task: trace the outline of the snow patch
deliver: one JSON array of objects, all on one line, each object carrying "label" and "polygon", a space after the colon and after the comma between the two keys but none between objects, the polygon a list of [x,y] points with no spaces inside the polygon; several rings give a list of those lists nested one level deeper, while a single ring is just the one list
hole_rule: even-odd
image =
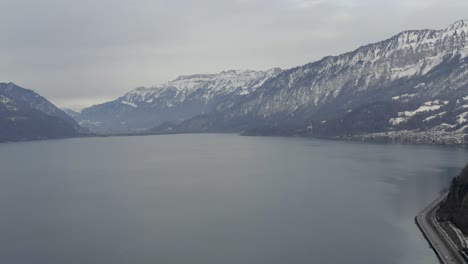
[{"label": "snow patch", "polygon": [[[449,101],[434,100],[436,101],[430,101],[426,102],[417,109],[412,111],[408,111],[398,112],[398,117],[389,119],[389,123],[395,126],[400,124],[406,122],[417,114],[420,113],[429,112],[433,111],[438,110],[443,106],[449,103],[447,102]],[[424,120],[425,122],[429,121],[433,118],[429,117]]]},{"label": "snow patch", "polygon": [[101,122],[88,120],[83,120],[78,123],[81,125],[91,125],[98,126],[102,123]]},{"label": "snow patch", "polygon": [[132,107],[136,108],[139,107],[135,104],[127,101],[121,101],[121,104],[127,105]]},{"label": "snow patch", "polygon": [[402,94],[404,95],[392,97],[392,100],[395,101],[402,99],[411,98],[417,95],[415,94]]},{"label": "snow patch", "polygon": [[456,103],[459,104],[463,102],[464,102],[468,101],[468,96],[464,96],[466,97],[463,97],[457,100]]},{"label": "snow patch", "polygon": [[0,103],[7,104],[12,102],[9,98],[2,95],[0,95]]},{"label": "snow patch", "polygon": [[464,112],[466,113],[463,113],[459,115],[457,115],[457,123],[460,124],[466,123],[467,121],[468,112]]},{"label": "snow patch", "polygon": [[420,66],[418,65],[409,65],[409,66],[397,68],[392,68],[391,70],[392,74],[392,78],[395,79],[406,77],[409,77],[415,75],[419,72]]},{"label": "snow patch", "polygon": [[456,132],[463,133],[468,127],[468,125],[464,125],[464,126],[456,130]]},{"label": "snow patch", "polygon": [[434,119],[439,118],[445,115],[448,112],[443,111],[445,112],[442,112],[432,116],[430,116],[424,119],[423,122],[428,122]]},{"label": "snow patch", "polygon": [[409,111],[399,112],[399,114],[400,116],[411,117],[419,113],[426,112],[434,111],[439,109],[443,106],[441,105],[424,105],[422,106],[421,106],[417,109],[413,111]]},{"label": "snow patch", "polygon": [[394,126],[399,125],[401,123],[403,123],[407,121],[409,119],[402,117],[398,117],[396,118],[391,118],[389,119],[389,123]]},{"label": "snow patch", "polygon": [[2,95],[0,95],[0,103],[4,105],[7,109],[14,111],[18,111],[18,108],[15,107],[15,105],[14,101],[9,98]]},{"label": "snow patch", "polygon": [[417,89],[426,85],[427,84],[423,82],[421,83],[420,83],[412,88]]}]

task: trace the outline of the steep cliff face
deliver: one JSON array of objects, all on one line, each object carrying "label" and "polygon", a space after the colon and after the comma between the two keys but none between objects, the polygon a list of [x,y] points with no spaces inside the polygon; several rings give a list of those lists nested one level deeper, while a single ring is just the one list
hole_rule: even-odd
[{"label": "steep cliff face", "polygon": [[438,217],[443,221],[450,221],[456,225],[465,235],[468,235],[468,164],[461,172],[453,181],[447,198],[442,204],[438,212]]},{"label": "steep cliff face", "polygon": [[75,117],[81,125],[96,131],[115,132],[121,132],[147,129],[164,122],[180,122],[189,118],[214,111],[216,106],[223,102],[231,100],[240,100],[258,89],[268,80],[278,75],[283,70],[276,68],[266,71],[252,71],[248,70],[240,71],[231,70],[215,74],[202,74],[182,76],[161,86],[149,88],[136,88],[116,100],[85,109]]},{"label": "steep cliff face", "polygon": [[12,83],[0,83],[0,142],[5,141],[12,141],[71,137],[76,136],[84,131],[73,119],[44,98],[33,91],[22,88]]},{"label": "steep cliff face", "polygon": [[458,21],[444,30],[415,30],[403,32],[387,40],[361,47],[354,51],[337,56],[326,57],[319,61],[285,71],[270,79],[246,97],[223,101],[216,106],[215,111],[183,122],[178,126],[173,126],[172,131],[255,131],[321,135],[335,135],[410,130],[425,131],[432,130],[464,133],[467,128],[468,102],[468,21]]}]

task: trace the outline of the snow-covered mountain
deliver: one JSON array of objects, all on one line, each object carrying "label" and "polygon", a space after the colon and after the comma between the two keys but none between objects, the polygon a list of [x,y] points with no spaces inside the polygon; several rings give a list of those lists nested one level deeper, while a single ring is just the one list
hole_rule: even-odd
[{"label": "snow-covered mountain", "polygon": [[387,40],[361,47],[354,51],[337,56],[330,56],[309,64],[284,71],[242,99],[226,100],[216,107],[217,111],[185,121],[178,125],[166,125],[151,130],[158,133],[171,132],[236,131],[265,134],[310,134],[320,136],[343,135],[411,130],[415,132],[427,131],[458,132],[463,134],[468,127],[468,21],[461,20],[442,30],[413,30],[402,32]]},{"label": "snow-covered mountain", "polygon": [[122,132],[136,130],[144,130],[165,122],[179,122],[201,114],[205,114],[214,111],[216,106],[223,102],[245,97],[254,92],[268,80],[278,75],[283,70],[276,68],[266,71],[236,70],[226,71],[216,74],[199,74],[180,77],[163,85],[149,88],[140,87],[129,92],[116,100],[84,109],[76,118],[80,124],[95,131],[116,132]]},{"label": "snow-covered mountain", "polygon": [[58,138],[75,136],[82,132],[86,132],[72,118],[44,98],[33,91],[22,88],[12,83],[0,83],[0,141],[12,141],[51,138]]}]

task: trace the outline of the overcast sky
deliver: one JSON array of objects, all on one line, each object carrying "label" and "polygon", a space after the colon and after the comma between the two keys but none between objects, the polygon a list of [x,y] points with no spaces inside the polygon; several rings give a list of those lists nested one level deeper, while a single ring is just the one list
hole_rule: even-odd
[{"label": "overcast sky", "polygon": [[151,86],[166,82],[182,74],[212,73],[230,69],[254,69],[263,70],[274,67],[288,68],[311,62],[327,55],[335,55],[352,50],[362,45],[383,40],[405,29],[444,28],[456,20],[468,18],[468,0],[241,0],[39,0],[0,0],[0,82],[11,82],[36,91],[60,106],[80,105],[84,106],[113,99],[138,86]]}]

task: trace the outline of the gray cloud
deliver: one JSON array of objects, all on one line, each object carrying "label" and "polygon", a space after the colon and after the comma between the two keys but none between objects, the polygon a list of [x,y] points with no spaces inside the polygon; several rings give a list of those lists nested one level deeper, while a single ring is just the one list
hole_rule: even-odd
[{"label": "gray cloud", "polygon": [[0,58],[0,81],[12,81],[28,88],[32,88],[60,105],[75,104],[91,104],[116,97],[134,87],[143,85],[148,86],[164,82],[182,74],[213,72],[234,68],[265,69],[278,66],[286,68],[308,63],[324,56],[338,54],[368,43],[385,39],[405,29],[443,28],[454,21],[465,17],[468,4],[467,0],[396,0],[391,2],[382,0],[225,0],[87,0],[81,1],[49,0],[0,0]]}]

